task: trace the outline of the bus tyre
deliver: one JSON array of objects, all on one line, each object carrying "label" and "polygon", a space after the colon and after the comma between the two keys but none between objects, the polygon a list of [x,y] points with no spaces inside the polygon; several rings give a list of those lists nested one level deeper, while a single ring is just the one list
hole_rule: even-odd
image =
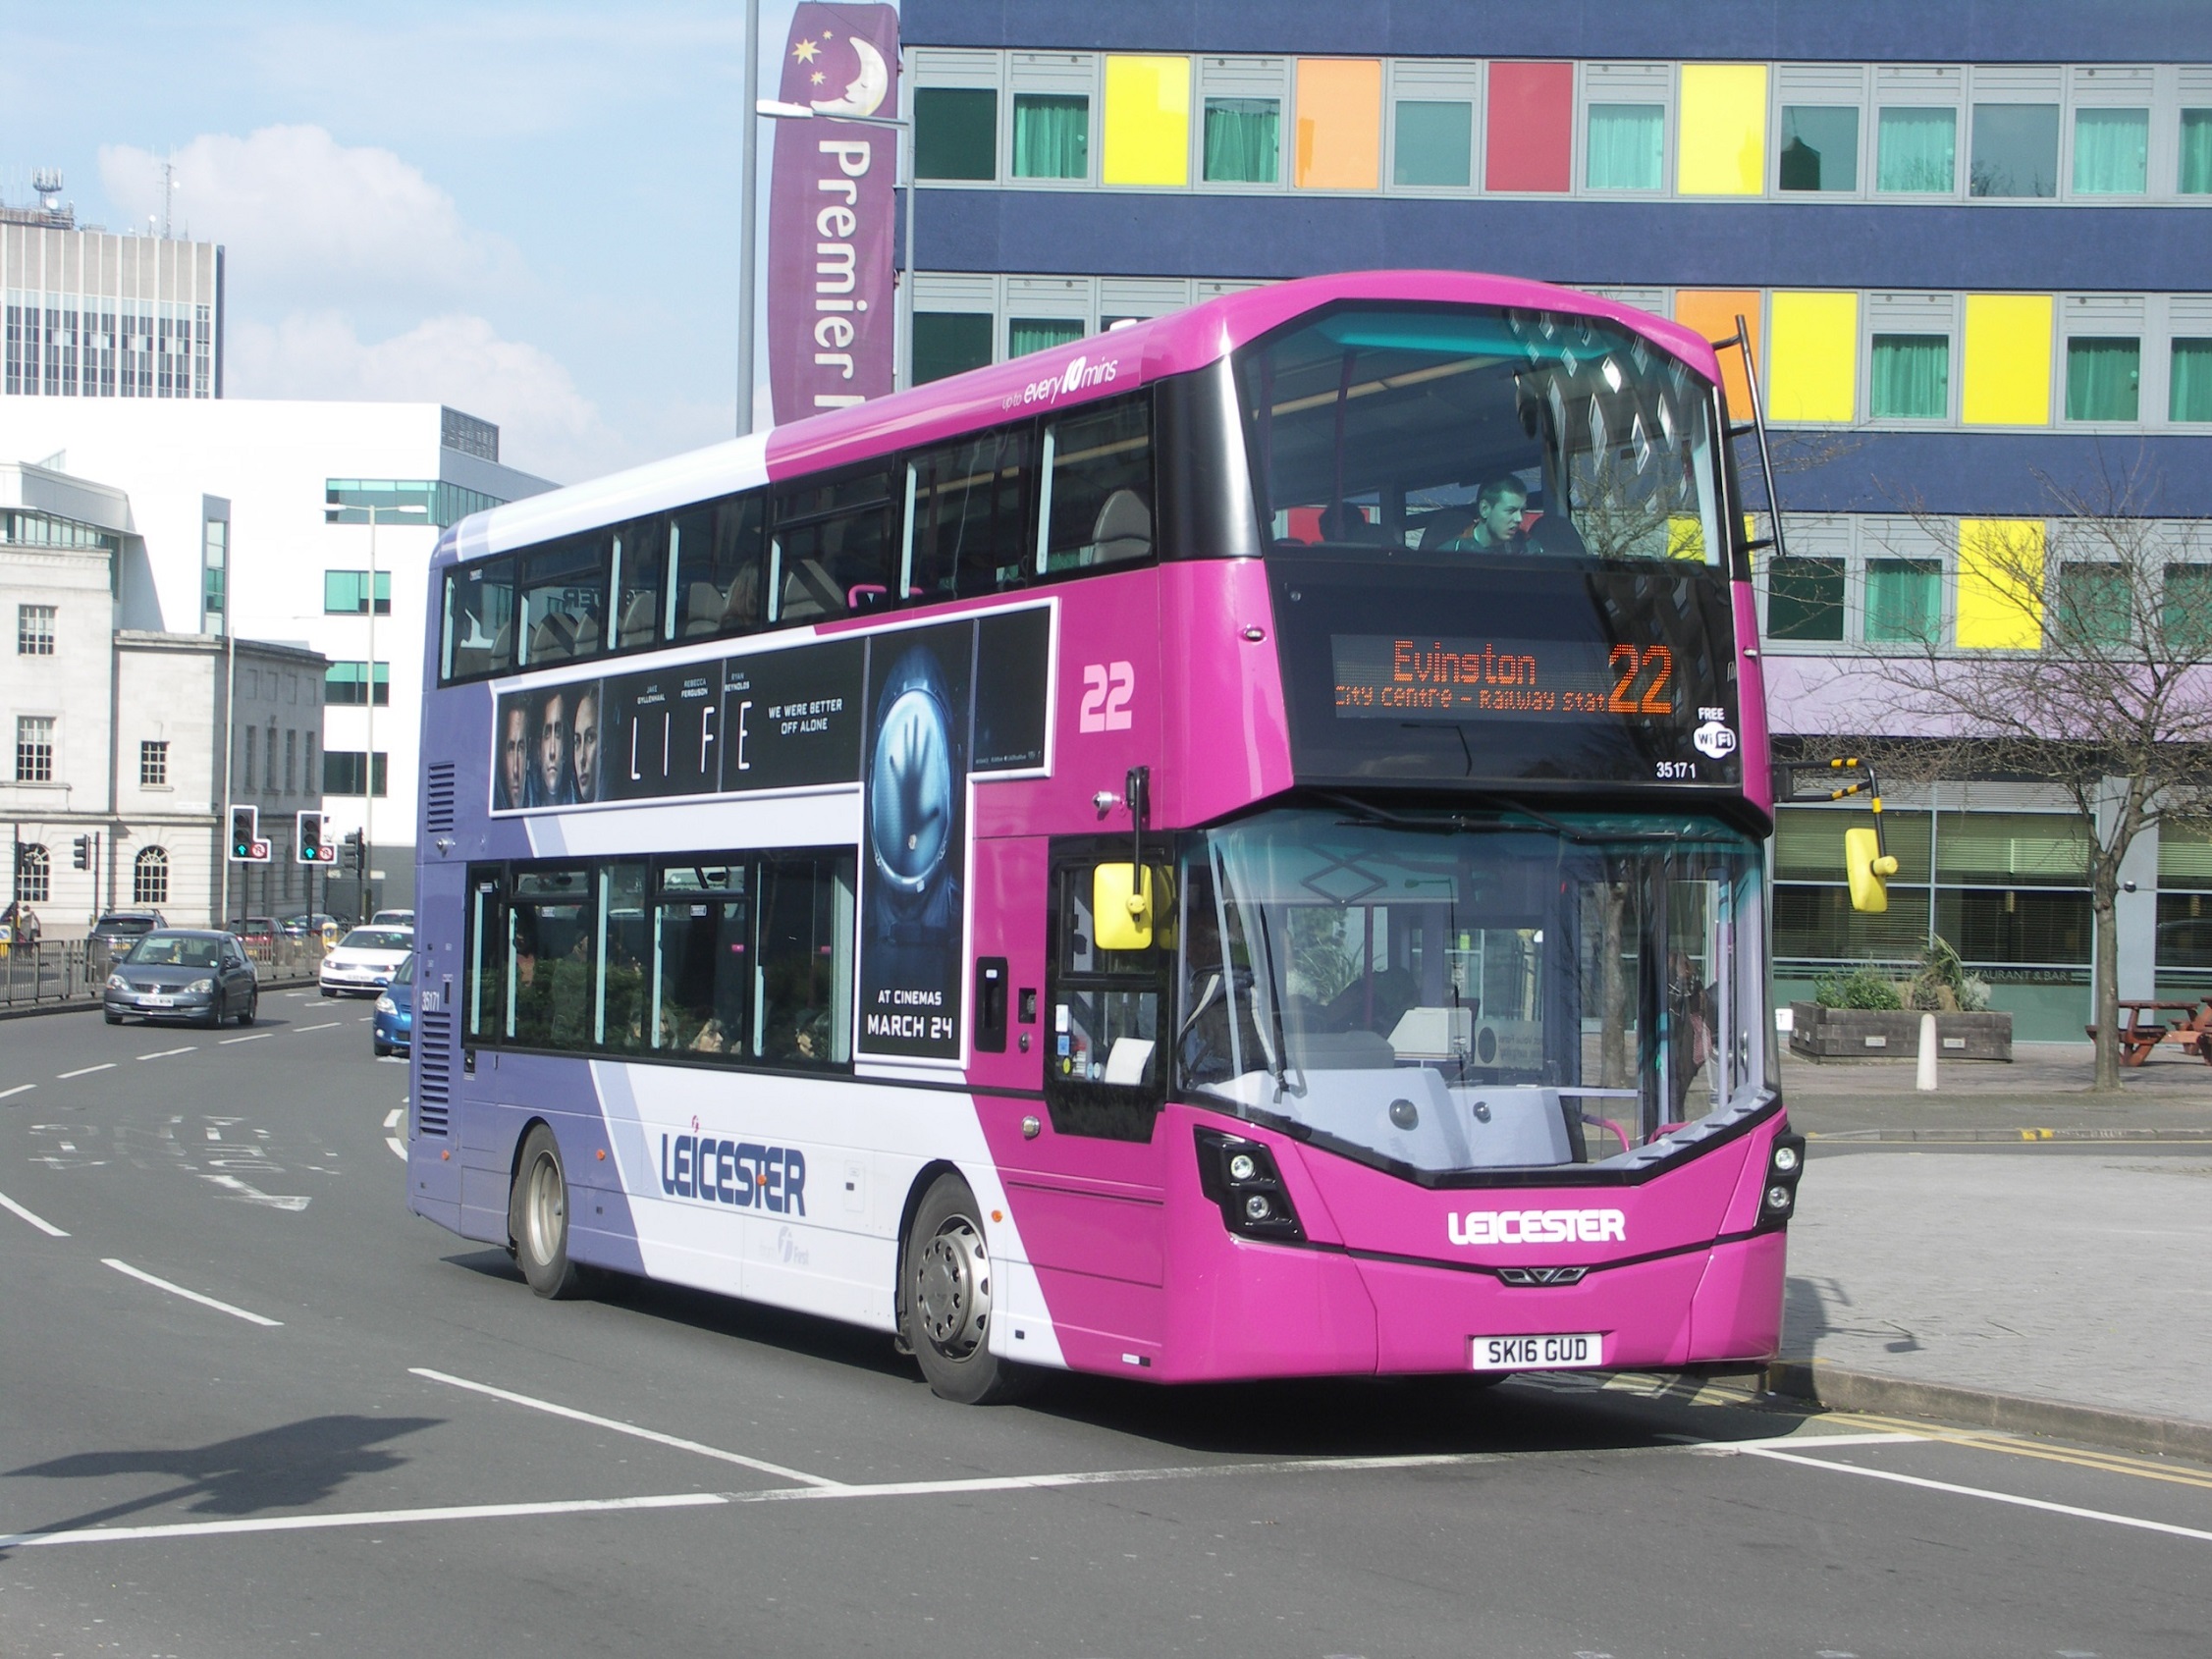
[{"label": "bus tyre", "polygon": [[950,1402],[972,1405],[1002,1403],[1029,1391],[1034,1373],[992,1353],[988,1344],[994,1281],[978,1205],[965,1180],[948,1172],[933,1182],[916,1210],[905,1241],[899,1301],[902,1332],[934,1393]]},{"label": "bus tyre", "polygon": [[580,1270],[567,1258],[568,1192],[557,1143],[551,1130],[543,1123],[533,1126],[523,1144],[511,1196],[510,1225],[516,1260],[532,1290],[541,1297],[558,1300],[573,1296],[580,1286]]}]

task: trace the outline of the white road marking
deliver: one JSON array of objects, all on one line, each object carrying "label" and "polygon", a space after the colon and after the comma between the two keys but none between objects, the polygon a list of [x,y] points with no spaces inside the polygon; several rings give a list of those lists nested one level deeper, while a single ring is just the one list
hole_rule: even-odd
[{"label": "white road marking", "polygon": [[1831,1434],[1807,1433],[1733,1441],[1668,1434],[1658,1437],[1681,1442],[1685,1449],[1719,1454],[1758,1451],[1776,1447],[1803,1450],[1813,1447],[1853,1446],[1923,1442],[1933,1437],[1905,1431],[1867,1431]]},{"label": "white road marking", "polygon": [[0,1549],[164,1539],[184,1537],[370,1526],[452,1520],[483,1520],[626,1511],[720,1506],[729,1502],[726,1494],[693,1492],[618,1499],[483,1505],[262,1518],[215,1522],[89,1528],[0,1535]]},{"label": "white road marking", "polygon": [[825,1490],[845,1490],[841,1482],[570,1408],[424,1367],[410,1367],[410,1374],[525,1407],[745,1468]]},{"label": "white road marking", "polygon": [[312,1200],[303,1196],[273,1196],[265,1194],[236,1176],[225,1173],[208,1173],[194,1170],[202,1179],[230,1190],[242,1201],[295,1213],[307,1207]]},{"label": "white road marking", "polygon": [[0,1194],[0,1205],[49,1236],[56,1238],[68,1238],[70,1234],[52,1224],[3,1194]]},{"label": "white road marking", "polygon": [[128,1276],[185,1299],[260,1326],[273,1328],[281,1326],[281,1322],[188,1289],[143,1271],[116,1258],[102,1258],[102,1263]]},{"label": "white road marking", "polygon": [[26,1083],[0,1091],[0,1098],[6,1098],[35,1089],[35,1084]]},{"label": "white road marking", "polygon": [[294,1028],[297,1035],[330,1029],[335,1029],[343,1023],[339,1021],[331,1021],[315,1025]]},{"label": "white road marking", "polygon": [[218,1045],[230,1045],[256,1041],[265,1040],[276,1034],[270,1032],[257,1032],[249,1035],[221,1040]]},{"label": "white road marking", "polygon": [[397,1137],[388,1135],[384,1138],[388,1148],[403,1161],[406,1161],[408,1157],[406,1148]]},{"label": "white road marking", "polygon": [[168,1050],[155,1051],[137,1056],[140,1061],[178,1055],[196,1051],[196,1045],[186,1045]]},{"label": "white road marking", "polygon": [[104,1062],[97,1064],[56,1075],[58,1080],[68,1080],[115,1068],[116,1062]]},{"label": "white road marking", "polygon": [[[1969,1486],[1789,1453],[1768,1447],[1745,1446],[1745,1455],[1957,1495],[1979,1498],[1990,1502],[2204,1541],[2212,1543],[2212,1531]],[[1729,1449],[1717,1445],[1709,1449],[1717,1451]]]}]

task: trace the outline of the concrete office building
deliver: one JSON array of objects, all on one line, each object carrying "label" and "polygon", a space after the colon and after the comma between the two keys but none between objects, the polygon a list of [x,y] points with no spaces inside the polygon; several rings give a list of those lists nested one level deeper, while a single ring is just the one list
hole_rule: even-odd
[{"label": "concrete office building", "polygon": [[[15,854],[10,894],[38,912],[49,938],[78,937],[103,907],[154,907],[176,925],[206,926],[228,916],[288,914],[308,907],[307,872],[285,858],[294,812],[319,809],[324,657],[301,648],[147,627],[145,546],[124,491],[32,465],[0,464],[0,621],[11,631],[0,643],[0,719],[12,750],[0,796]],[[256,805],[278,857],[266,866],[226,865],[226,802]],[[96,838],[88,868],[78,869],[73,854],[79,837]],[[233,775],[224,778],[225,733],[232,737]]]},{"label": "concrete office building", "polygon": [[[497,427],[435,403],[323,402],[224,399],[183,403],[108,399],[0,399],[0,456],[51,460],[57,469],[105,481],[127,495],[137,553],[123,559],[116,592],[130,627],[286,642],[326,659],[316,786],[324,792],[333,836],[368,830],[374,851],[371,899],[396,906],[411,902],[417,757],[428,559],[440,529],[471,511],[551,488],[546,482],[499,463]],[[359,896],[335,883],[331,909],[351,912]]]},{"label": "concrete office building", "polygon": [[[1609,294],[1725,337],[1743,313],[1761,354],[1770,423],[1804,457],[1781,481],[1792,558],[1759,568],[1769,685],[1783,742],[1809,756],[1862,736],[1868,722],[1830,692],[1839,658],[1938,638],[1961,654],[1995,643],[1971,564],[1984,539],[2042,534],[2052,506],[2039,474],[2074,482],[2140,463],[2172,520],[2212,517],[2212,26],[2191,0],[2053,0],[2037,6],[1834,5],[1831,0],[1591,0],[1569,7],[1279,0],[1080,9],[1039,0],[905,0],[903,99],[914,120],[919,188],[913,357],[923,378],[1001,359],[1252,283],[1344,269],[1435,266],[1509,272]],[[1965,778],[1891,796],[1891,840],[1906,862],[1886,919],[1855,918],[1843,901],[1838,810],[1784,806],[1775,838],[1777,990],[1786,997],[1837,961],[1909,958],[1940,932],[1991,982],[2022,1037],[2077,1037],[2090,1005],[2091,922],[2074,825],[2048,792]],[[2174,925],[2212,901],[2212,845],[2171,832],[2141,849],[2120,919],[2123,996],[2203,970]],[[2181,599],[2206,592],[2194,567],[2172,577]]]}]

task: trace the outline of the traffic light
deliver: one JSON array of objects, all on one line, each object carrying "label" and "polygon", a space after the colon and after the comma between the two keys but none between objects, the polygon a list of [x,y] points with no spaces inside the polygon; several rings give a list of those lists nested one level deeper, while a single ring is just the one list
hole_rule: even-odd
[{"label": "traffic light", "polygon": [[327,838],[325,829],[325,814],[313,811],[300,811],[296,816],[295,861],[303,865],[331,865],[337,862],[337,849]]},{"label": "traffic light", "polygon": [[351,830],[344,836],[344,855],[342,861],[343,866],[357,877],[365,875],[365,850],[360,830]]},{"label": "traffic light", "polygon": [[270,844],[258,836],[258,808],[251,806],[233,806],[231,813],[231,836],[230,859],[239,862],[269,862]]},{"label": "traffic light", "polygon": [[73,868],[80,870],[89,870],[91,866],[90,835],[81,834],[74,838],[73,849]]}]

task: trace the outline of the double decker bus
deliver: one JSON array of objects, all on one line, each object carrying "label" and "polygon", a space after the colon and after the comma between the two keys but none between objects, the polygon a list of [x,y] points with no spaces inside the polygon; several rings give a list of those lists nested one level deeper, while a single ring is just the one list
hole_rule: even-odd
[{"label": "double decker bus", "polygon": [[1164,1381],[1287,1375],[1719,1366],[1774,1354],[1802,1142],[1786,1128],[1768,1004],[1763,861],[1769,783],[1746,534],[1713,348],[1689,331],[1602,299],[1519,280],[1420,271],[1290,281],[471,517],[442,540],[430,575],[408,1177],[410,1207],[466,1237],[507,1247],[540,1295],[569,1294],[586,1268],[648,1276],[879,1328],[912,1353],[941,1396],[980,1403],[1055,1366]]}]

